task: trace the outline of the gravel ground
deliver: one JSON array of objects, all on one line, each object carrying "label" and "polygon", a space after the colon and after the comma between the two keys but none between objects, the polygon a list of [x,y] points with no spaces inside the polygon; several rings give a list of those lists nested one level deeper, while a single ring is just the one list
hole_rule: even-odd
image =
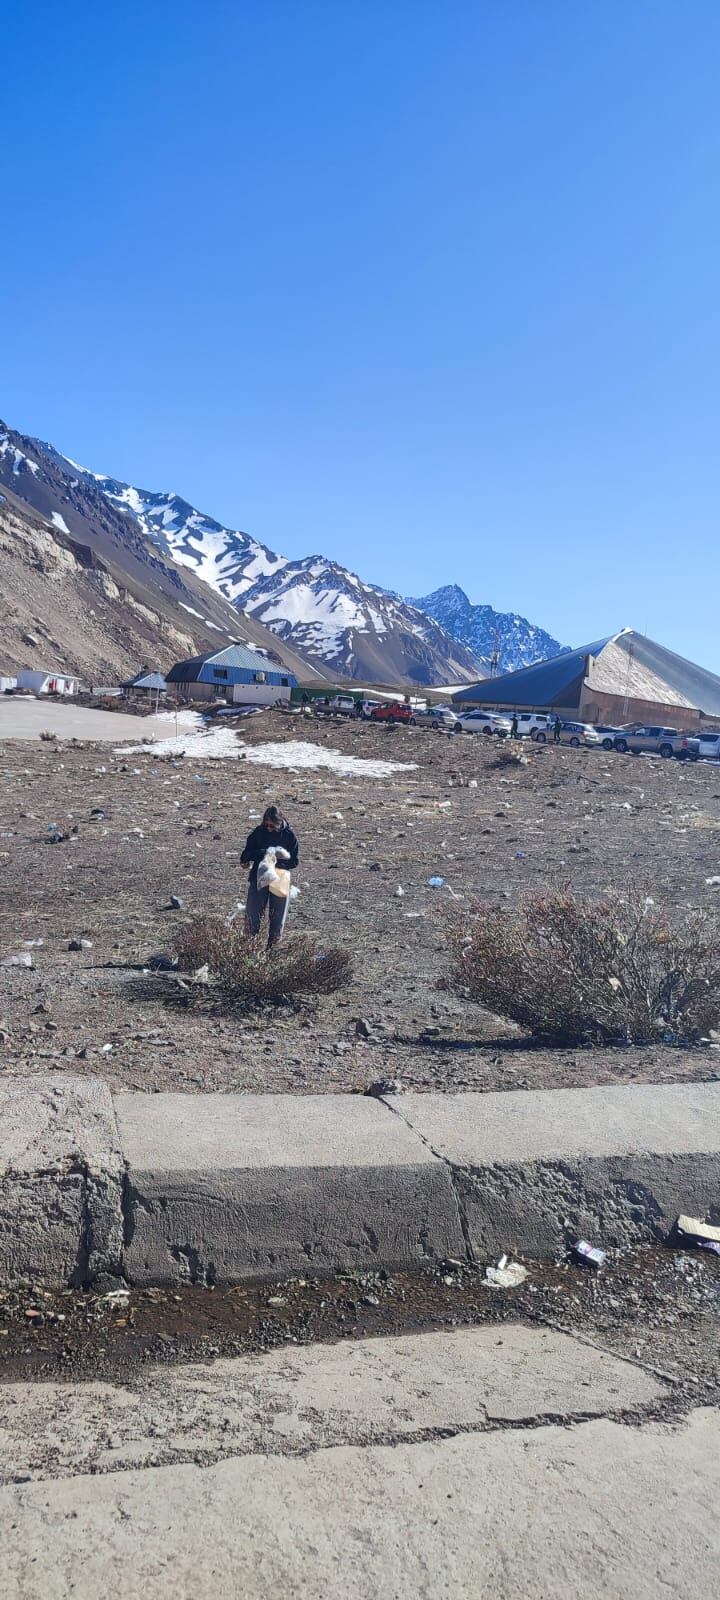
[{"label": "gravel ground", "polygon": [[[115,1088],[324,1092],[362,1090],[379,1078],[399,1078],[406,1087],[478,1090],[717,1077],[720,1065],[717,1048],[535,1050],[510,1025],[437,990],[445,964],[444,919],[474,900],[508,904],[528,888],[559,881],[593,893],[636,877],[658,899],[703,906],[720,902],[706,879],[720,873],[720,770],[714,767],[523,743],[528,765],[503,771],[496,740],[344,722],[323,723],[269,713],[241,725],[240,748],[301,739],[354,757],[414,764],[383,779],[318,770],[289,771],[243,760],[160,759],[149,752],[115,755],[107,744],[10,742],[0,749],[3,802],[0,830],[0,957],[38,939],[31,969],[0,969],[0,1062],[11,1072],[66,1070],[103,1075]],[[187,1006],[167,977],[142,971],[152,954],[172,951],[181,924],[194,912],[229,913],[244,893],[245,877],[238,860],[247,834],[271,799],[282,805],[301,839],[300,895],[289,927],[353,949],[356,972],[349,990],[318,1005],[251,1018],[221,1010],[210,998]],[[370,1023],[371,1039],[356,1038],[356,1019]],[[71,836],[51,845],[50,824]],[[173,893],[185,902],[182,910],[164,910]],[[68,942],[82,938],[92,947],[71,953]],[[442,889],[427,886],[432,873],[447,879]]]},{"label": "gravel ground", "polygon": [[155,1289],[119,1294],[26,1291],[0,1294],[0,1375],[3,1380],[65,1378],[71,1381],[111,1378],[129,1381],[146,1363],[198,1361],[277,1347],[289,1342],[302,1344],[486,1323],[521,1322],[559,1327],[662,1376],[672,1387],[656,1414],[670,1417],[692,1406],[718,1403],[720,1388],[718,1364],[718,1313],[720,1309],[720,1259],[712,1255],[653,1246],[612,1253],[598,1273],[566,1263],[526,1262],[528,1279],[516,1289],[491,1289],[484,1283],[484,1269],[451,1263],[412,1273],[347,1274],[341,1277],[217,1288]]}]

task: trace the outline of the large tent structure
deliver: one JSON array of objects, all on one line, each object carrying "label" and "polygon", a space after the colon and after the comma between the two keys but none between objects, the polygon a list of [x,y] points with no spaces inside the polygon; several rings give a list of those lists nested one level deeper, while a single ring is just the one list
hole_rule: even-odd
[{"label": "large tent structure", "polygon": [[628,627],[611,636],[497,678],[481,680],[458,691],[454,702],[513,710],[547,710],[583,721],[612,723],[659,722],[683,728],[694,727],[708,719],[720,719],[720,677],[678,655]]}]

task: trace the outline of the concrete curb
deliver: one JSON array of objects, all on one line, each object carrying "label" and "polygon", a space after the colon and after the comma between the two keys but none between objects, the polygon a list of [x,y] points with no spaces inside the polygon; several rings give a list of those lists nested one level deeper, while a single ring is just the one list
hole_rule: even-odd
[{"label": "concrete curb", "polygon": [[552,1257],[580,1232],[610,1247],[665,1236],[678,1211],[720,1219],[720,1083],[453,1095],[409,1094],[382,1101],[360,1096],[117,1095],[93,1079],[54,1076],[4,1079],[0,1086],[0,1285],[9,1286],[28,1280],[49,1285],[90,1283],[103,1274],[123,1276],[131,1283],[206,1282],[418,1265],[451,1257],[485,1259],[502,1250]]}]

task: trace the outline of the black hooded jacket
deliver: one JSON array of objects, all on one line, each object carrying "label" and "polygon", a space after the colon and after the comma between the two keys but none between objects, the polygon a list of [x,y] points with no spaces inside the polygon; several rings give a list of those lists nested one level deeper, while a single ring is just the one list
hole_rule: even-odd
[{"label": "black hooded jacket", "polygon": [[289,870],[297,867],[299,859],[299,844],[296,835],[287,822],[283,821],[280,831],[272,831],[261,824],[251,832],[246,842],[241,858],[241,865],[252,863],[250,874],[250,882],[256,886],[258,864],[269,848],[284,848],[289,854],[289,861],[281,861],[277,864]]}]

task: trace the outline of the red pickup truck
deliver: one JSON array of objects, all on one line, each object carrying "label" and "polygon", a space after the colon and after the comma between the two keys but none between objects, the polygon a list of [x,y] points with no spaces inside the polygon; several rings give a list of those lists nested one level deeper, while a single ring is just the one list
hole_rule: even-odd
[{"label": "red pickup truck", "polygon": [[412,715],[412,709],[410,705],[399,702],[389,702],[375,705],[370,714],[370,720],[409,723]]}]

